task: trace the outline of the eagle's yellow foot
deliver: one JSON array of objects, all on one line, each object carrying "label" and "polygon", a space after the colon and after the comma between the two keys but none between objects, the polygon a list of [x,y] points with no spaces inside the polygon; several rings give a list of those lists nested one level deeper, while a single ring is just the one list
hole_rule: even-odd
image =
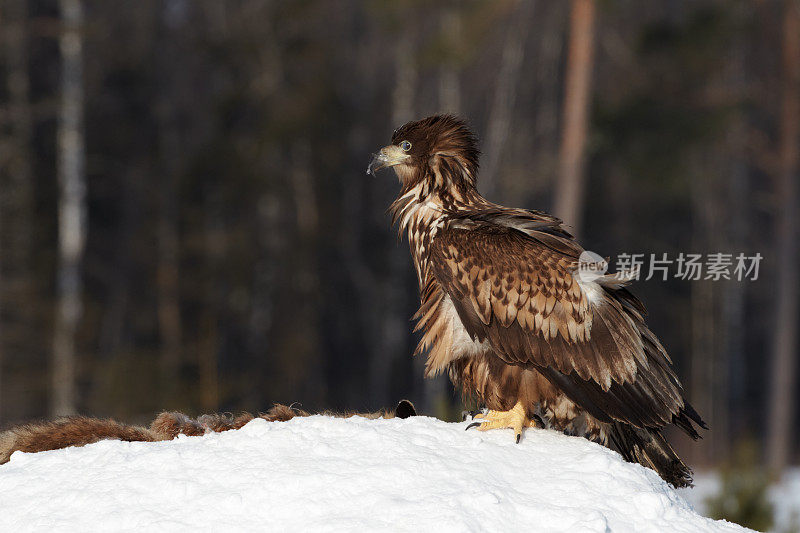
[{"label": "eagle's yellow foot", "polygon": [[466,429],[474,427],[481,431],[496,429],[510,428],[514,430],[516,442],[520,443],[523,427],[536,427],[535,421],[527,418],[524,406],[518,401],[510,411],[498,411],[490,410],[485,413],[479,413],[473,416],[473,419],[482,419],[482,422],[472,422]]}]

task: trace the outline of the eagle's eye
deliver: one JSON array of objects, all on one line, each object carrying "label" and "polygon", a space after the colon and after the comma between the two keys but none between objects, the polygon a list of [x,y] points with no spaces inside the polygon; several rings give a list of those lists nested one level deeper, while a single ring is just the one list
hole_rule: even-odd
[{"label": "eagle's eye", "polygon": [[404,140],[399,145],[402,150],[407,152],[408,151],[410,150],[412,146],[410,142],[406,140]]}]

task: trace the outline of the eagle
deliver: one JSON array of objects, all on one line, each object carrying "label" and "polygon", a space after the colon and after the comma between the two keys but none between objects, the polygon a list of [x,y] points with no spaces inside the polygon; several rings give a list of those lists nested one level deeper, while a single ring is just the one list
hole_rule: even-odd
[{"label": "eagle", "polygon": [[476,188],[479,165],[478,140],[463,120],[450,115],[437,115],[405,124],[393,132],[391,143],[375,154],[366,172],[374,175],[379,169],[393,167],[402,188],[389,210],[401,236],[407,235],[420,288],[420,302],[415,331],[424,330],[415,354],[427,353],[425,377],[445,372],[466,397],[473,397],[485,406],[470,425],[480,430],[512,428],[518,443],[524,428],[540,426],[587,438],[619,452],[627,461],[648,466],[674,487],[691,486],[691,471],[664,438],[664,428],[674,424],[693,439],[700,438],[695,426],[708,428],[687,400],[664,347],[645,324],[646,308],[626,287],[631,277],[616,275],[581,276],[578,271],[583,250],[558,218],[539,211],[501,206],[485,199]]}]

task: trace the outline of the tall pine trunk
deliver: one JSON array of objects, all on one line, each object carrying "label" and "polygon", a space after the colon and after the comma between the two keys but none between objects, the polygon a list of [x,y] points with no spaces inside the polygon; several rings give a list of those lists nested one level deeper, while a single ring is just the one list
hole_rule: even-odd
[{"label": "tall pine trunk", "polygon": [[795,382],[797,350],[798,306],[798,282],[797,231],[798,190],[797,184],[800,161],[800,6],[796,0],[785,0],[785,10],[783,30],[783,71],[781,109],[779,169],[776,186],[776,197],[780,203],[777,226],[777,302],[774,323],[773,360],[769,404],[769,422],[767,448],[769,465],[774,472],[779,473],[789,464],[794,417],[794,405],[797,400]]},{"label": "tall pine trunk", "polygon": [[51,409],[53,415],[73,414],[76,410],[75,376],[76,372],[76,333],[82,313],[82,284],[80,271],[86,236],[86,189],[84,163],[82,34],[83,13],[81,0],[60,0],[62,27],[60,38],[60,48],[62,64],[61,81],[61,97],[57,135],[59,196],[58,214],[59,242],[56,315],[54,328]]},{"label": "tall pine trunk", "polygon": [[554,214],[564,220],[566,224],[572,228],[574,233],[579,233],[582,223],[584,194],[586,141],[589,122],[590,93],[594,46],[595,0],[572,0],[570,20],[570,32],[565,84],[559,178],[555,191]]}]

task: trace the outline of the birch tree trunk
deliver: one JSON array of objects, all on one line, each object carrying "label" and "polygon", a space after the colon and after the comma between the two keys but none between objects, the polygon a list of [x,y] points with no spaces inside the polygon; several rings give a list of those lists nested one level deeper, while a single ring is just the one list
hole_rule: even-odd
[{"label": "birch tree trunk", "polygon": [[770,386],[768,439],[767,443],[768,463],[773,472],[778,474],[789,464],[796,395],[795,379],[797,354],[798,296],[797,218],[798,202],[797,197],[798,191],[797,184],[800,161],[800,4],[795,0],[785,0],[785,10],[783,30],[783,75],[781,109],[779,168],[776,197],[780,203],[777,237],[778,270],[777,275],[777,305],[774,323],[773,365]]},{"label": "birch tree trunk", "polygon": [[59,196],[58,218],[59,232],[59,252],[56,313],[54,326],[51,413],[55,416],[73,414],[76,410],[75,376],[76,372],[76,332],[82,313],[82,285],[80,268],[85,244],[86,190],[84,164],[82,34],[83,14],[81,0],[59,0],[63,27],[60,36],[60,49],[62,62],[61,83],[61,97],[57,135]]},{"label": "birch tree trunk", "polygon": [[579,234],[582,223],[585,174],[585,162],[586,142],[589,118],[591,75],[593,63],[594,41],[595,0],[572,0],[571,6],[569,48],[566,71],[559,178],[556,186],[554,208],[554,214],[564,220],[567,226],[571,227],[573,233]]}]

